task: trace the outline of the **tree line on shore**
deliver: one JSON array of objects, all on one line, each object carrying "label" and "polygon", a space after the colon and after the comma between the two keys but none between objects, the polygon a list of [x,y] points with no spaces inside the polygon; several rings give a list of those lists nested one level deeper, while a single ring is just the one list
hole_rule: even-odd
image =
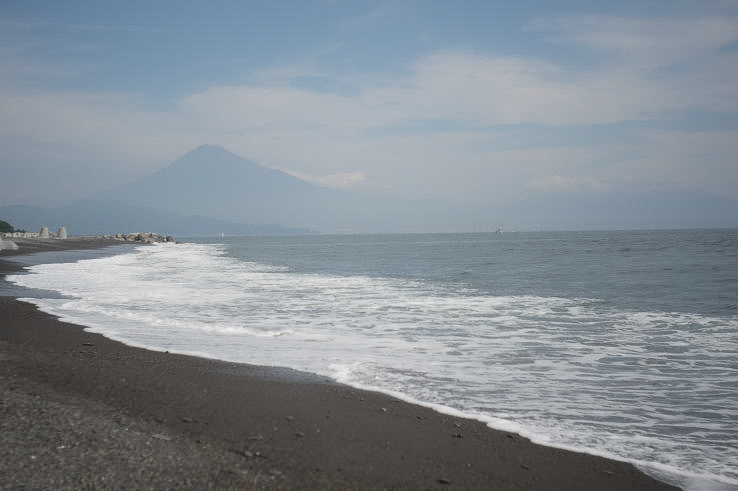
[{"label": "tree line on shore", "polygon": [[16,229],[9,223],[5,221],[1,220],[0,221],[0,233],[12,233],[17,232],[22,233],[26,233],[26,231],[21,229]]}]

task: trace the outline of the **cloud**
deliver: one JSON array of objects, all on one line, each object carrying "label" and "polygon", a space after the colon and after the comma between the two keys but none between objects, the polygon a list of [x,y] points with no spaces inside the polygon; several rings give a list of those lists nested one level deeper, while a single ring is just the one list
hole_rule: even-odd
[{"label": "cloud", "polygon": [[[586,47],[598,55],[601,62],[577,67],[539,57],[513,56],[458,50],[443,50],[420,56],[403,73],[337,75],[308,63],[253,72],[250,83],[209,87],[162,104],[137,95],[33,90],[18,82],[25,73],[19,68],[14,80],[0,85],[0,154],[63,165],[83,161],[95,166],[115,168],[119,178],[151,172],[202,142],[220,144],[250,159],[287,170],[300,177],[326,186],[371,185],[416,197],[438,197],[461,200],[499,200],[542,190],[595,190],[633,179],[642,182],[703,183],[706,190],[721,190],[722,194],[738,197],[734,168],[737,139],[708,132],[685,139],[679,130],[643,130],[626,139],[595,143],[557,143],[553,137],[541,145],[534,135],[541,128],[569,128],[574,132],[591,126],[605,127],[636,121],[648,126],[672,113],[692,110],[738,112],[738,50],[721,49],[738,29],[737,18],[680,20],[658,19],[635,20],[608,16],[575,16],[538,22],[530,27],[549,34],[554,41]],[[300,86],[299,79],[318,75],[352,85],[351,91],[315,91]],[[714,171],[714,178],[699,177],[699,168],[707,162]],[[0,57],[1,64],[18,62],[15,57]]]},{"label": "cloud", "polygon": [[363,172],[343,172],[332,174],[319,176],[306,174],[301,172],[285,169],[286,172],[303,180],[325,187],[340,188],[344,188],[366,182],[366,177]]},{"label": "cloud", "polygon": [[162,29],[153,29],[134,26],[127,26],[112,24],[91,24],[67,23],[40,21],[7,20],[0,20],[0,25],[5,29],[28,31],[47,28],[68,30],[71,31],[121,31],[137,33],[142,32],[162,32]]},{"label": "cloud", "polygon": [[350,34],[355,32],[358,29],[362,30],[384,25],[389,22],[392,22],[397,16],[398,9],[402,7],[396,2],[387,2],[374,7],[364,13],[356,15],[341,22],[340,26],[343,31]]},{"label": "cloud", "polygon": [[610,76],[590,75],[578,76],[545,60],[480,55],[461,52],[440,52],[424,58],[416,63],[412,77],[387,88],[370,88],[363,95],[369,100],[383,104],[398,115],[418,119],[449,119],[464,125],[477,126],[531,123],[549,125],[561,125],[602,124],[631,119],[641,119],[644,111],[662,109],[654,103],[660,99],[652,96],[658,92],[633,88],[633,82],[624,78],[614,79]]},{"label": "cloud", "polygon": [[528,25],[528,29],[552,33],[555,42],[567,42],[581,45],[596,51],[620,56],[653,66],[666,65],[719,50],[722,46],[735,40],[738,29],[738,19],[734,16],[723,17],[657,18],[635,18],[610,15],[573,15],[535,20]]},{"label": "cloud", "polygon": [[606,187],[597,179],[589,176],[583,177],[564,177],[557,175],[550,175],[537,178],[530,183],[531,186],[540,190],[558,192],[582,192],[601,191]]},{"label": "cloud", "polygon": [[[300,81],[301,76],[328,78],[328,74],[308,67],[304,73],[297,67],[271,71],[279,74],[281,85],[215,87],[188,97],[181,102],[183,109],[207,116],[202,120],[210,124],[243,127],[247,124],[265,127],[278,122],[291,128],[330,127],[341,132],[400,125],[423,120],[443,120],[469,127],[518,124],[536,124],[560,126],[603,124],[654,119],[669,111],[691,109],[717,111],[738,110],[738,52],[719,50],[730,39],[729,30],[738,24],[729,20],[699,20],[689,23],[634,22],[635,26],[622,19],[604,19],[585,17],[554,24],[559,31],[566,27],[571,40],[592,47],[610,61],[601,66],[575,69],[537,58],[500,56],[459,51],[439,51],[416,60],[408,73],[380,81],[357,78],[352,93],[317,93],[291,84],[290,80]],[[692,29],[710,29],[718,33],[684,39],[682,35]],[[626,51],[632,55],[613,64],[612,51]],[[339,85],[346,86],[345,77],[336,77]]]},{"label": "cloud", "polygon": [[[598,60],[586,75],[592,87],[610,88],[613,95],[632,109],[640,105],[648,112],[688,107],[721,111],[738,110],[738,52],[725,48],[738,40],[738,15],[733,14],[720,17],[658,18],[634,18],[606,15],[578,15],[534,21],[530,24],[529,29],[551,33],[553,42],[573,44],[591,50]],[[607,94],[594,90],[600,95]]]}]

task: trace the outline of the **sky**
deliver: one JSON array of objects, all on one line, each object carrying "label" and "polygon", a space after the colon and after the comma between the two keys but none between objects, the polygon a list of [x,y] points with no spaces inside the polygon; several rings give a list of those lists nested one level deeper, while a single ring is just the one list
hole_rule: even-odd
[{"label": "sky", "polygon": [[0,3],[0,204],[56,205],[108,189],[162,168],[201,143],[217,144],[262,165],[283,170],[317,184],[360,192],[473,204],[502,204],[543,194],[589,194],[677,190],[702,191],[738,200],[738,0],[538,1],[352,1],[348,0],[252,1],[65,1],[7,0]]}]

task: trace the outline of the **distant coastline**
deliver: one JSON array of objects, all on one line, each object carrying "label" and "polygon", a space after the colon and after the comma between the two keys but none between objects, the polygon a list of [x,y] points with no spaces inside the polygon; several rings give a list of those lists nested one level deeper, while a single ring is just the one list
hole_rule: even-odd
[{"label": "distant coastline", "polygon": [[55,235],[47,233],[45,237],[42,231],[37,233],[21,232],[10,232],[6,233],[0,233],[0,239],[23,239],[50,240],[91,239],[149,243],[160,242],[171,242],[175,239],[170,235],[166,236],[158,233],[148,232],[121,233],[109,235],[71,236],[57,234]]},{"label": "distant coastline", "polygon": [[151,232],[122,233],[110,235],[92,235],[59,237],[51,234],[47,237],[41,237],[41,233],[15,232],[0,233],[0,256],[30,254],[37,252],[56,250],[67,250],[96,248],[123,243],[146,244],[174,242],[174,237]]}]

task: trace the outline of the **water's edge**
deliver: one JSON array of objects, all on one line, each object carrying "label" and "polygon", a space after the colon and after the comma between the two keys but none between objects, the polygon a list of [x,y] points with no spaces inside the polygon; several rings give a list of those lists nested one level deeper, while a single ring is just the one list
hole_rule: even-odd
[{"label": "water's edge", "polygon": [[[487,424],[490,428],[519,434],[540,445],[595,455],[614,460],[632,463],[646,473],[662,481],[691,489],[734,489],[727,481],[724,487],[714,481],[715,477],[704,481],[705,476],[699,476],[663,465],[623,458],[606,452],[571,446],[537,438],[536,434],[528,432],[517,423],[457,409],[440,404],[426,402],[406,394],[380,386],[359,383],[334,372],[330,373],[318,373],[306,372],[301,369],[288,366],[282,367],[258,365],[264,367],[267,372],[274,373],[279,377],[291,374],[316,380],[322,379],[325,383],[327,377],[339,383],[351,386],[359,389],[380,392],[413,404],[431,408],[440,413],[477,420]],[[110,333],[104,325],[97,326],[83,319],[71,317],[55,310],[52,305],[44,304],[44,299],[62,298],[57,292],[45,290],[32,290],[12,284],[6,281],[0,281],[0,295],[16,297],[20,300],[34,304],[40,310],[58,317],[63,321],[81,325],[91,332],[95,332],[127,345],[158,351],[168,351],[188,355],[221,360],[234,363],[244,363],[243,360],[229,359],[206,352],[195,352],[142,343]],[[91,255],[88,251],[67,251],[63,253],[56,252],[43,256],[47,253],[36,253],[31,256],[15,255],[13,261],[28,267],[38,264],[54,264],[66,262],[72,262],[99,257],[124,255],[131,252],[131,248],[119,249],[115,247],[100,249]]]}]

